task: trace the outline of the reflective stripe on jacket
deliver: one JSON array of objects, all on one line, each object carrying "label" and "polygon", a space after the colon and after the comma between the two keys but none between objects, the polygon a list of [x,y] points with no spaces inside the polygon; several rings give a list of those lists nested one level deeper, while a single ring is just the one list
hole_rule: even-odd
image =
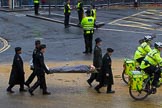
[{"label": "reflective stripe on jacket", "polygon": [[144,42],[137,48],[137,49],[135,53],[134,58],[136,60],[142,57],[145,57],[151,50],[150,45],[148,43]]},{"label": "reflective stripe on jacket", "polygon": [[[151,65],[155,66],[159,65],[162,66],[162,59],[160,55],[160,51],[157,49],[153,49],[152,51],[147,54],[145,58],[142,62],[140,66],[141,69],[144,69],[150,66]],[[147,62],[149,63],[146,63]]]},{"label": "reflective stripe on jacket", "polygon": [[39,3],[39,0],[34,0],[34,3]]},{"label": "reflective stripe on jacket", "polygon": [[70,14],[71,13],[71,9],[70,4],[66,3],[64,7],[64,13],[69,13]]},{"label": "reflective stripe on jacket", "polygon": [[81,2],[78,2],[77,5],[77,10],[79,11],[82,7],[81,6]]},{"label": "reflective stripe on jacket", "polygon": [[85,30],[87,34],[91,33],[92,30],[93,32],[94,26],[94,18],[90,16],[86,16],[88,17],[84,17],[81,22],[81,24],[83,28],[84,32]]}]

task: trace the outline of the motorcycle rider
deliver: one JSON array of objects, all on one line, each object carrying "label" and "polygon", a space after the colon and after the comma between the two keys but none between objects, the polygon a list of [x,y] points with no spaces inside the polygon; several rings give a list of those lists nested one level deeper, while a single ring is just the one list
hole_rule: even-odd
[{"label": "motorcycle rider", "polygon": [[148,53],[152,50],[150,46],[151,44],[151,40],[154,38],[152,36],[148,35],[146,36],[144,36],[143,42],[140,42],[142,43],[138,46],[136,51],[135,52],[134,57],[134,61],[135,59],[137,63],[140,64],[141,64],[142,61]]},{"label": "motorcycle rider", "polygon": [[154,49],[148,53],[142,62],[140,66],[140,70],[141,69],[145,72],[151,76],[154,75],[153,81],[152,84],[152,92],[153,94],[156,93],[156,87],[158,86],[158,82],[161,74],[161,70],[160,70],[159,66],[162,66],[162,59],[160,55],[160,51],[162,51],[162,42],[155,42],[154,47]]}]

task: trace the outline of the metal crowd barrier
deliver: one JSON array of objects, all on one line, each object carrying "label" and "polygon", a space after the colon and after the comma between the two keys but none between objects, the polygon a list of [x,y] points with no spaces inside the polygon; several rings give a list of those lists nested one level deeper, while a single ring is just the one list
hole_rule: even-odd
[{"label": "metal crowd barrier", "polygon": [[[97,6],[103,6],[107,5],[105,6],[118,5],[130,5],[134,3],[136,1],[134,0],[82,0],[84,5],[87,6],[93,4],[95,4]],[[0,0],[0,5],[1,7],[14,8],[20,8],[33,6],[33,0]],[[43,6],[47,7],[50,6],[48,5],[57,7],[64,6],[65,0],[40,0],[40,4]],[[161,4],[162,2],[162,0],[137,0],[138,2],[138,4],[142,4],[151,3]],[[71,5],[76,5],[77,1],[78,0],[71,0]]]}]

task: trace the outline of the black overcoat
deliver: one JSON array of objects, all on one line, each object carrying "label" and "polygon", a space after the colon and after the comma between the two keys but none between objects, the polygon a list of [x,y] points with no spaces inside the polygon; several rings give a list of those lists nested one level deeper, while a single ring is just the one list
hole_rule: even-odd
[{"label": "black overcoat", "polygon": [[[96,45],[94,48],[93,60],[93,64],[97,70],[99,72],[100,72],[102,64],[102,49],[98,46]],[[95,81],[98,81],[98,73],[92,73],[91,76],[92,77],[97,80]]]},{"label": "black overcoat", "polygon": [[23,84],[25,80],[24,75],[25,74],[23,65],[23,61],[20,55],[19,54],[15,54],[13,61],[11,72],[9,80],[9,84],[14,85],[19,84]]},{"label": "black overcoat", "polygon": [[35,68],[34,68],[38,76],[44,76],[46,71],[46,73],[49,73],[49,71],[46,66],[44,62],[44,57],[43,53],[39,51],[40,52],[37,52],[35,59],[35,63],[34,64]]},{"label": "black overcoat", "polygon": [[95,67],[96,68],[101,68],[102,64],[102,51],[100,47],[96,45],[94,49],[94,55],[93,60],[93,64]]},{"label": "black overcoat", "polygon": [[[98,78],[99,82],[100,82],[107,85],[112,84],[114,83],[113,79],[113,75],[112,71],[111,64],[112,63],[111,58],[108,54],[109,53],[106,53],[103,58],[102,61],[102,66],[101,71],[98,76]],[[109,76],[106,76],[107,73]]]}]

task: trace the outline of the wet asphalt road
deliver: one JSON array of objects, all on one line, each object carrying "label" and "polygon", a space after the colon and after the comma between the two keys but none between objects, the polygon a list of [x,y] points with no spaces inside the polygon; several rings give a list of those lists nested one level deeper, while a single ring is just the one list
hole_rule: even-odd
[{"label": "wet asphalt road", "polygon": [[[42,43],[48,44],[47,45],[47,52],[45,56],[47,61],[58,61],[81,60],[88,60],[92,59],[92,56],[86,56],[82,53],[84,50],[84,42],[82,33],[82,29],[74,27],[71,27],[67,29],[64,29],[64,25],[63,24],[55,23],[38,19],[31,18],[24,15],[28,14],[32,14],[34,12],[30,11],[25,11],[27,12],[7,12],[9,13],[4,12],[0,12],[0,35],[7,40],[11,46],[8,50],[2,53],[1,54],[0,62],[10,62],[12,59],[14,52],[14,47],[19,46],[23,47],[23,52],[25,52],[21,55],[23,56],[24,60],[28,62],[30,60],[32,51],[34,47],[34,41],[37,39],[41,39]],[[130,9],[129,11],[126,9],[121,10],[115,9],[113,10],[98,10],[97,17],[98,21],[101,22],[105,22],[105,26],[102,27],[102,29],[114,29],[112,30],[96,30],[94,36],[94,40],[96,37],[100,37],[103,39],[103,43],[102,48],[104,54],[107,47],[111,47],[115,49],[114,58],[120,58],[122,59],[126,57],[131,58],[134,52],[136,47],[138,44],[138,40],[148,33],[149,34],[155,33],[160,34],[160,31],[153,30],[149,30],[138,28],[122,26],[110,25],[108,23],[115,20],[125,17],[126,17],[139,12],[143,11],[145,10],[138,10]],[[58,10],[54,12],[62,15],[62,11]],[[159,36],[157,36],[156,40],[160,40],[162,38]],[[77,13],[74,11],[71,16],[72,16],[76,17],[75,13]],[[125,32],[115,31],[113,30],[122,30],[127,31]],[[63,18],[59,18],[53,16],[53,18],[63,20]],[[40,13],[44,14],[45,12],[43,11]],[[128,31],[135,31],[133,32],[127,32]],[[141,33],[136,33],[136,32],[140,32]]]},{"label": "wet asphalt road", "polygon": [[[5,71],[9,72],[11,68],[7,68],[2,72],[0,81],[2,85],[0,87],[0,92],[1,100],[0,104],[5,108],[21,108],[19,107],[29,108],[84,108],[108,108],[140,108],[139,106],[143,107],[152,108],[160,108],[162,104],[161,101],[161,97],[160,93],[157,94],[141,102],[137,103],[130,98],[128,94],[127,86],[121,83],[121,79],[116,80],[115,87],[118,91],[115,95],[100,95],[96,94],[94,90],[89,88],[88,87],[85,81],[88,77],[87,75],[60,75],[56,75],[48,76],[47,80],[49,89],[53,94],[50,96],[44,96],[40,95],[40,91],[37,89],[36,96],[31,98],[28,93],[20,94],[17,92],[13,95],[6,95],[5,90],[9,75],[10,74],[5,72]],[[64,30],[64,25],[60,24],[33,18],[27,17],[24,15],[34,13],[31,11],[26,12],[0,12],[0,36],[7,40],[11,46],[9,49],[2,53],[0,53],[0,60],[1,64],[5,63],[10,65],[12,62],[15,47],[20,46],[23,48],[23,52],[22,56],[25,62],[29,62],[34,46],[34,41],[37,39],[41,39],[42,43],[47,44],[47,51],[45,55],[45,61],[56,63],[62,61],[66,62],[71,61],[87,61],[91,62],[92,58],[92,55],[86,55],[82,54],[84,48],[84,44],[82,32],[81,28],[71,27]],[[135,14],[144,11],[148,11],[145,9],[138,10],[132,9],[125,9],[121,10],[117,9],[98,10],[97,17],[98,22],[105,22],[105,26],[95,31],[94,38],[99,37],[103,40],[103,46],[102,44],[103,53],[105,53],[107,47],[111,47],[115,49],[113,57],[114,59],[132,58],[135,49],[138,44],[138,40],[142,38],[147,34],[158,33],[157,38],[153,41],[158,41],[162,40],[161,31],[157,30],[152,30],[144,29],[137,27],[124,26],[114,25],[117,24],[125,24],[126,22],[122,20],[118,22],[111,24],[107,24],[115,20]],[[116,74],[118,75],[119,70],[121,71],[122,67],[122,62],[119,66],[113,66],[119,68]],[[58,10],[54,12],[62,15],[62,11]],[[63,20],[63,18],[59,18],[54,16],[50,16],[53,18]],[[75,13],[73,11],[72,16],[76,17]],[[42,14],[46,13],[43,10],[41,13]],[[132,26],[132,21],[128,23]]]}]

